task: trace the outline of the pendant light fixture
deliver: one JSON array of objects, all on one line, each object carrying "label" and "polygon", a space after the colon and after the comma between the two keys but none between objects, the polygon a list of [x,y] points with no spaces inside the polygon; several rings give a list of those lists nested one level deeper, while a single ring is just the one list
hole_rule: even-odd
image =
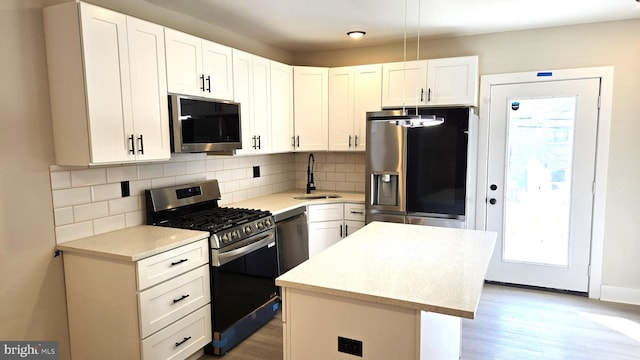
[{"label": "pendant light fixture", "polygon": [[[389,123],[399,126],[414,128],[415,127],[420,127],[435,126],[444,123],[444,118],[433,115],[422,115],[418,114],[418,105],[416,102],[415,110],[415,114],[409,114],[405,106],[406,96],[406,85],[407,39],[407,15],[408,11],[407,4],[407,0],[405,0],[404,9],[404,25],[403,48],[403,103],[402,110],[381,111],[376,118],[380,120],[388,120]],[[420,27],[421,5],[421,0],[418,0],[418,31],[416,57],[416,61],[419,61],[420,57]],[[415,93],[417,93],[417,82],[416,84]]]}]

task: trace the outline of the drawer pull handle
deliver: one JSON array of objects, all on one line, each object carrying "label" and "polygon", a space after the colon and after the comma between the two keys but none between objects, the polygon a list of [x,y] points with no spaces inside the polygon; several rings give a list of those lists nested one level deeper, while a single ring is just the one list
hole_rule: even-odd
[{"label": "drawer pull handle", "polygon": [[171,263],[171,266],[174,266],[184,262],[188,261],[188,259],[181,259],[181,260],[174,262]]},{"label": "drawer pull handle", "polygon": [[178,299],[174,299],[173,302],[174,304],[183,300],[190,296],[188,293],[187,295],[183,295]]},{"label": "drawer pull handle", "polygon": [[361,211],[350,211],[351,214],[358,214],[362,215],[364,213]]},{"label": "drawer pull handle", "polygon": [[190,338],[191,340],[191,336],[187,337],[184,337],[182,341],[178,342],[175,343],[175,347],[177,347],[183,344],[189,340]]}]

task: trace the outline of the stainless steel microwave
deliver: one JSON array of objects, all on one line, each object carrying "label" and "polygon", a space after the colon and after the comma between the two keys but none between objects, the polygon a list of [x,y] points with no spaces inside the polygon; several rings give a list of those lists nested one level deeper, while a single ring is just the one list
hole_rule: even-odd
[{"label": "stainless steel microwave", "polygon": [[173,152],[205,152],[210,153],[233,154],[235,150],[242,148],[241,119],[240,104],[236,102],[181,95],[171,94],[169,98],[169,108],[171,116],[171,146]]}]

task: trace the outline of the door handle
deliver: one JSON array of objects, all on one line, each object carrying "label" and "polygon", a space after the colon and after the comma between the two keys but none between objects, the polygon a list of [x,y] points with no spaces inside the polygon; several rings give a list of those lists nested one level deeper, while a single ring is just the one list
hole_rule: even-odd
[{"label": "door handle", "polygon": [[204,75],[203,73],[200,77],[201,83],[201,90],[204,91],[205,91],[205,80]]},{"label": "door handle", "polygon": [[353,136],[349,135],[348,140],[348,147],[351,148],[352,142],[352,137]]},{"label": "door handle", "polygon": [[489,202],[491,205],[495,205],[497,202],[497,200],[495,198],[491,198],[490,200],[489,198]]},{"label": "door handle", "polygon": [[340,224],[340,238],[344,237],[343,236],[342,224],[341,226]]},{"label": "door handle", "polygon": [[258,148],[256,146],[256,136],[253,136],[252,139],[252,148],[254,149]]},{"label": "door handle", "polygon": [[135,155],[135,149],[134,136],[132,133],[131,135],[128,139],[130,143],[130,149],[129,151],[130,153]]},{"label": "door handle", "polygon": [[207,90],[210,94],[211,92],[211,76],[207,76],[206,81],[207,79],[207,85],[208,83]]},{"label": "door handle", "polygon": [[257,148],[260,149],[261,149],[261,137],[259,134],[257,137]]},{"label": "door handle", "polygon": [[140,147],[138,151],[140,153],[144,155],[144,150],[143,139],[143,135],[141,134],[138,138],[140,146]]}]

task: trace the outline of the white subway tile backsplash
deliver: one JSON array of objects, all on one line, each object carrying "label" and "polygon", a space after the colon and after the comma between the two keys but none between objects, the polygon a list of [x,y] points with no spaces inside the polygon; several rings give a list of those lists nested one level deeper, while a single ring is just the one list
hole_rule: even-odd
[{"label": "white subway tile backsplash", "polygon": [[224,169],[224,163],[222,159],[207,159],[205,164],[207,173],[208,172],[222,170]]},{"label": "white subway tile backsplash", "polygon": [[125,219],[126,227],[131,227],[139,225],[142,225],[146,223],[146,215],[144,211],[140,210],[141,211],[130,212],[125,214]]},{"label": "white subway tile backsplash", "polygon": [[107,201],[101,201],[88,204],[77,205],[73,207],[74,216],[75,222],[81,222],[85,221],[99,218],[104,217],[109,215],[109,207]]},{"label": "white subway tile backsplash", "polygon": [[119,182],[117,183],[113,183],[111,184],[91,186],[92,197],[92,201],[96,202],[97,201],[101,201],[115,199],[121,197],[121,186]]},{"label": "white subway tile backsplash", "polygon": [[77,188],[72,188],[68,189],[56,190],[52,191],[52,196],[53,204],[54,208],[59,208],[74,205],[82,204],[91,202],[91,194],[90,187],[81,187]]},{"label": "white subway tile backsplash", "polygon": [[153,188],[152,187],[152,182],[149,178],[145,180],[131,181],[129,185],[130,187],[130,195],[133,196],[144,196],[144,190]]},{"label": "white subway tile backsplash", "polygon": [[126,165],[128,166],[119,166],[107,168],[107,182],[112,183],[124,181],[130,181],[139,179],[138,178],[137,166]]},{"label": "white subway tile backsplash", "polygon": [[119,214],[121,215],[112,216],[104,218],[93,220],[94,226],[94,231],[96,235],[108,232],[126,228],[125,214]]},{"label": "white subway tile backsplash", "polygon": [[185,175],[186,173],[186,167],[185,162],[175,162],[171,163],[167,163],[163,164],[163,172],[164,176],[168,176]]},{"label": "white subway tile backsplash", "polygon": [[138,165],[138,179],[152,179],[162,177],[164,176],[163,168],[163,164],[150,164],[146,165]]},{"label": "white subway tile backsplash", "polygon": [[152,184],[151,188],[155,189],[156,188],[160,188],[165,187],[172,186],[176,185],[175,177],[159,177],[161,178],[157,178],[151,179]]},{"label": "white subway tile backsplash", "polygon": [[106,172],[106,168],[99,168],[97,169],[75,170],[71,171],[71,182],[73,187],[87,186],[91,185],[104,184],[107,182]]},{"label": "white subway tile backsplash", "polygon": [[[230,203],[295,188],[304,189],[306,185],[306,174],[308,153],[286,153],[285,154],[227,157],[209,156],[202,154],[173,154],[171,161],[150,164],[111,166],[96,168],[74,168],[51,166],[50,170],[57,239],[59,243],[118,229],[144,224],[146,220],[144,190],[213,179],[218,179],[223,199],[218,203],[223,206]],[[364,191],[364,153],[320,153],[315,153],[315,179],[318,190]],[[129,181],[131,197],[121,197],[120,181]],[[253,178],[253,166],[260,166],[261,177]]]},{"label": "white subway tile backsplash", "polygon": [[93,221],[85,221],[61,226],[57,226],[55,230],[56,234],[56,239],[57,243],[62,243],[94,235]]},{"label": "white subway tile backsplash", "polygon": [[122,214],[127,212],[131,212],[140,210],[140,196],[129,196],[131,197],[126,197],[114,200],[110,200],[108,203],[108,214],[106,215],[111,215]]},{"label": "white subway tile backsplash", "polygon": [[54,210],[54,213],[55,225],[58,226],[70,224],[74,222],[73,209],[73,207],[62,207],[64,208],[59,208]]},{"label": "white subway tile backsplash", "polygon": [[51,172],[51,184],[52,190],[56,190],[60,189],[69,188],[71,187],[71,175],[70,171],[61,171],[57,172]]},{"label": "white subway tile backsplash", "polygon": [[199,160],[195,161],[190,161],[186,162],[186,174],[202,173],[206,171],[206,164],[205,160]]}]

